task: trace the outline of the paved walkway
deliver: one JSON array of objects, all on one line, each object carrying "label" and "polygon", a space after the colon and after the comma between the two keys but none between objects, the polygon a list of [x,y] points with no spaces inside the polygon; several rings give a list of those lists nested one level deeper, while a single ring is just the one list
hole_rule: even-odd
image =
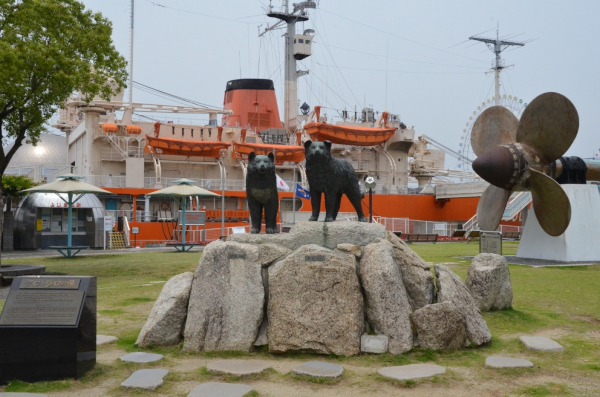
[{"label": "paved walkway", "polygon": [[[134,253],[163,252],[177,252],[173,247],[153,247],[151,248],[130,248],[109,250],[97,249],[92,249],[80,252],[76,256],[107,255]],[[0,252],[0,258],[3,260],[28,258],[49,257],[60,257],[63,255],[54,250],[18,250],[20,251],[4,252]],[[203,250],[202,246],[193,248],[190,252],[199,252]]]}]

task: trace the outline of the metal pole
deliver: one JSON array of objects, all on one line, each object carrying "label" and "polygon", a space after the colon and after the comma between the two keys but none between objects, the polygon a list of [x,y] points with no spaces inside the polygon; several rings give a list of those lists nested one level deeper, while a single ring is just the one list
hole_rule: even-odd
[{"label": "metal pole", "polygon": [[[187,197],[183,195],[182,200],[182,244],[183,246],[186,242],[186,234],[185,217],[187,202]],[[185,247],[182,247],[183,250],[185,250]]]},{"label": "metal pole", "polygon": [[372,223],[372,190],[373,189],[369,188],[369,223]]},{"label": "metal pole", "polygon": [[72,245],[72,208],[73,200],[72,202],[73,194],[74,193],[69,192],[68,195],[68,245],[69,249]]},{"label": "metal pole", "polygon": [[293,222],[291,223],[295,224],[295,209],[296,189],[296,164],[294,164],[293,173],[293,185],[292,189],[293,191],[293,206],[292,204],[293,212]]},{"label": "metal pole", "polygon": [[224,166],[225,156],[223,156],[222,159],[223,163],[222,172],[222,201],[221,206],[222,204],[221,231],[221,236],[225,236],[224,220],[225,200],[225,177]]},{"label": "metal pole", "polygon": [[130,50],[129,85],[129,100],[130,106],[132,106],[132,102],[133,68],[133,58],[134,36],[134,4],[135,0],[131,0],[131,26],[130,31],[131,35],[130,40],[131,38],[130,45]]}]

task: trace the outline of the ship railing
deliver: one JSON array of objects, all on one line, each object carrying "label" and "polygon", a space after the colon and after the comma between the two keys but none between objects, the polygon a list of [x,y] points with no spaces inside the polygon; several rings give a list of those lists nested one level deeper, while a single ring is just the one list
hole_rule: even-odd
[{"label": "ship railing", "polygon": [[441,185],[437,185],[435,191],[436,199],[452,198],[459,197],[477,197],[481,196],[483,192],[490,184],[486,182],[468,182],[466,183],[453,183]]},{"label": "ship railing", "polygon": [[122,188],[126,187],[126,176],[118,175],[87,175],[85,178],[85,182],[101,188],[108,187]]}]

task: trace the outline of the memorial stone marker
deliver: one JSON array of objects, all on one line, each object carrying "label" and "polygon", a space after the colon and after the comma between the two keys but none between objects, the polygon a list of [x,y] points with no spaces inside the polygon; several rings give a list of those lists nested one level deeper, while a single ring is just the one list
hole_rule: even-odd
[{"label": "memorial stone marker", "polygon": [[490,253],[495,254],[502,255],[502,236],[501,232],[489,231],[482,231],[480,234],[479,249],[479,253]]},{"label": "memorial stone marker", "polygon": [[96,277],[82,276],[22,276],[14,279],[0,318],[0,384],[5,384],[12,380],[18,380],[30,382],[71,378],[78,378],[96,365]]}]

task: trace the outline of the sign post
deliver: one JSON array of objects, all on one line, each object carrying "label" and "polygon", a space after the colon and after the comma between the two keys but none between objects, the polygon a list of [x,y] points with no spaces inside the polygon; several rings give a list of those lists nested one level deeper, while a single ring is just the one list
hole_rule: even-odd
[{"label": "sign post", "polygon": [[369,190],[369,223],[372,223],[372,189],[376,188],[376,183],[374,178],[372,177],[368,177],[366,178],[365,179],[365,185]]},{"label": "sign post", "polygon": [[104,229],[103,227],[104,233],[104,250],[106,250],[106,233],[112,231],[113,223],[112,218],[113,220],[112,216],[105,216],[104,219]]}]

